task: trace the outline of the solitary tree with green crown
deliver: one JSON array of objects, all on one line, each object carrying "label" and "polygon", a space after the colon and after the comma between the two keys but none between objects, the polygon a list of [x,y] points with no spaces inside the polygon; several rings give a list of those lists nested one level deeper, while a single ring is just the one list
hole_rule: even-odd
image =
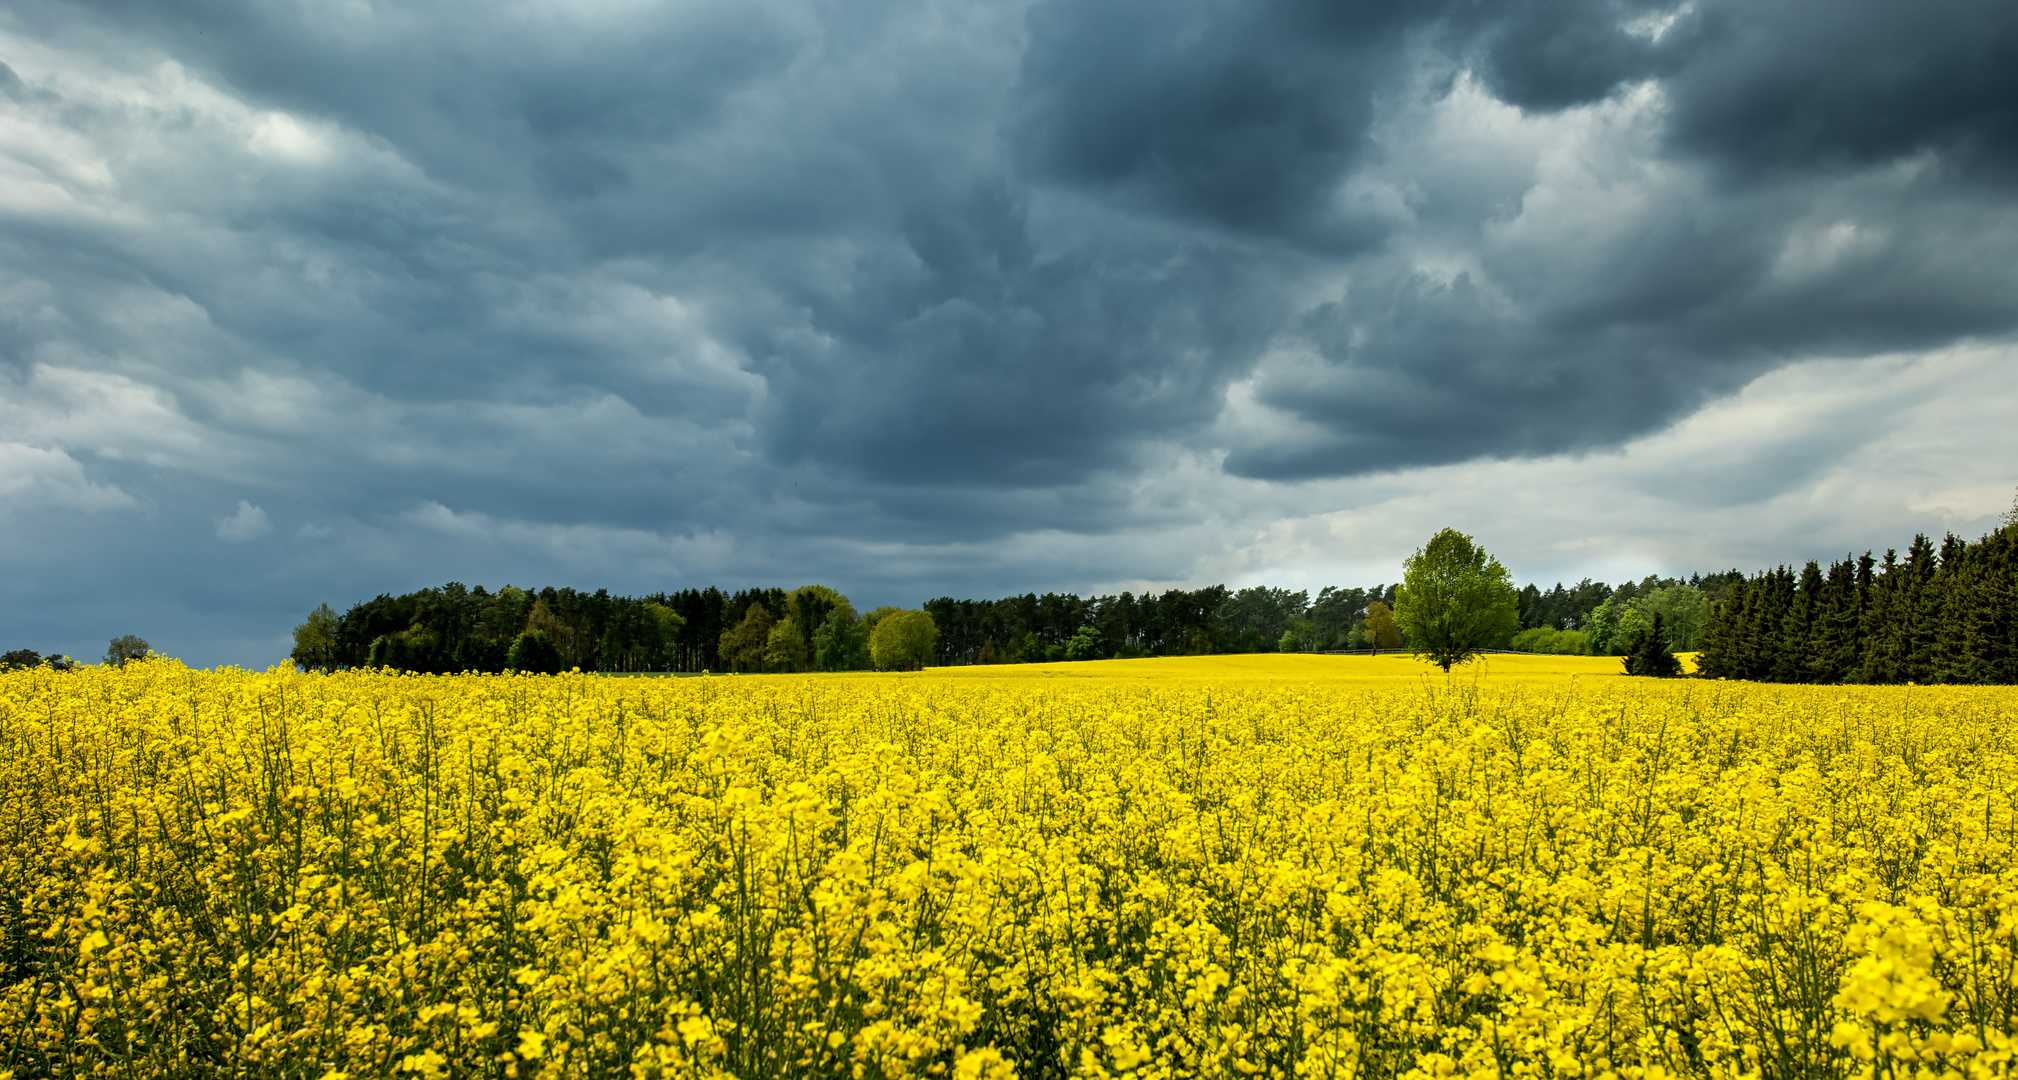
[{"label": "solitary tree with green crown", "polygon": [[1518,595],[1507,570],[1466,535],[1446,527],[1404,563],[1404,580],[1397,590],[1394,618],[1413,653],[1449,671],[1453,664],[1465,663],[1483,649],[1505,641],[1518,626]]}]

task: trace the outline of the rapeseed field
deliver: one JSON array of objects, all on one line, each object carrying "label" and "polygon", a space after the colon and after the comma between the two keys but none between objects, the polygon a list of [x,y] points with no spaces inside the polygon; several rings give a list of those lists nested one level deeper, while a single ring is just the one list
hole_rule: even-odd
[{"label": "rapeseed field", "polygon": [[1244,657],[869,676],[653,679],[194,671],[172,661],[0,674],[0,1077],[1356,1077],[1982,1077],[2011,1075],[2018,1014],[2018,769],[2011,690],[1778,686],[1616,678],[1617,661],[1497,657],[1447,678],[1401,658]]}]

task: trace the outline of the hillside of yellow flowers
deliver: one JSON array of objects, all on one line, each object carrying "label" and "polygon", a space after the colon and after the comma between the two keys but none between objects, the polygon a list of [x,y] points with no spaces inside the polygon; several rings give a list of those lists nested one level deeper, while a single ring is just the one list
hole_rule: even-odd
[{"label": "hillside of yellow flowers", "polygon": [[657,679],[199,671],[168,661],[0,674],[0,1077],[1180,1077],[1982,1077],[2011,1075],[2018,1017],[2018,757],[2009,689],[1812,687],[1617,678],[1617,662],[1535,657],[1432,676],[1402,658],[1279,657],[862,676]]}]

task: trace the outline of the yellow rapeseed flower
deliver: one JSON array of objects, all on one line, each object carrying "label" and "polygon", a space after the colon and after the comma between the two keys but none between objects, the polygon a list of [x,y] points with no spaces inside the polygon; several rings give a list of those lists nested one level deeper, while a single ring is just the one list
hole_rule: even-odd
[{"label": "yellow rapeseed flower", "polygon": [[670,680],[190,670],[172,661],[0,674],[0,1075],[649,1078],[1366,1077],[2009,1077],[2018,1058],[2018,696],[2003,688],[1808,687],[1625,679],[1580,658],[1490,658],[1481,672],[1427,678],[1406,659],[1289,656],[1179,659],[866,675]]}]

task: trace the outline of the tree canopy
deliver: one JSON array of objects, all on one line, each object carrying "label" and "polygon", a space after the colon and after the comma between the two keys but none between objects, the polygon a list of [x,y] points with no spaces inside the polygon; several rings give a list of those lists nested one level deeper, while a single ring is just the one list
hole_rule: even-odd
[{"label": "tree canopy", "polygon": [[1825,569],[1814,560],[1797,570],[1785,565],[1733,584],[1722,602],[1713,605],[1701,637],[1697,671],[1706,676],[1782,682],[2018,684],[2018,530],[2016,523],[2005,525],[1972,543],[1949,534],[1938,546],[1926,535],[1917,535],[1904,553],[1889,549],[1880,560],[1869,554],[1835,561]]},{"label": "tree canopy", "polygon": [[816,666],[822,671],[847,671],[870,667],[867,633],[852,608],[845,601],[830,612],[814,633],[814,658]]},{"label": "tree canopy", "polygon": [[45,665],[56,671],[67,671],[75,668],[75,663],[68,657],[59,653],[52,653],[46,656],[32,649],[16,649],[0,654],[0,671],[18,668],[33,668]]},{"label": "tree canopy", "polygon": [[1367,604],[1363,630],[1364,647],[1375,650],[1400,648],[1402,642],[1401,634],[1391,607],[1382,601],[1376,600]]},{"label": "tree canopy", "polygon": [[1466,662],[1483,649],[1505,644],[1519,625],[1519,596],[1506,569],[1466,535],[1447,527],[1404,562],[1404,577],[1396,599],[1395,620],[1413,653],[1449,671],[1453,665]]},{"label": "tree canopy", "polygon": [[110,640],[104,662],[109,665],[120,666],[130,660],[142,659],[150,655],[150,644],[138,636],[128,634]]},{"label": "tree canopy", "polygon": [[290,657],[300,670],[319,670],[332,673],[341,665],[337,645],[339,618],[326,601],[312,611],[304,622],[294,629],[294,647]]},{"label": "tree canopy", "polygon": [[869,649],[876,667],[885,670],[918,670],[932,662],[938,631],[930,614],[922,611],[898,610],[889,613],[877,621],[869,639]]},{"label": "tree canopy", "polygon": [[1682,674],[1681,662],[1672,654],[1662,613],[1655,611],[1650,621],[1642,622],[1633,630],[1623,661],[1624,673],[1635,676],[1672,677]]},{"label": "tree canopy", "polygon": [[[293,659],[302,668],[328,670],[375,666],[430,673],[548,669],[612,672],[843,671],[874,667],[869,645],[875,626],[897,607],[879,607],[863,616],[838,590],[817,584],[795,588],[691,588],[632,597],[570,588],[474,587],[451,583],[398,596],[384,595],[353,605],[341,615],[322,604],[295,630]],[[936,598],[921,605],[938,631],[932,664],[1017,663],[1241,652],[1397,649],[1407,644],[1392,615],[1399,585],[1379,584],[1369,588],[1328,586],[1316,592],[1255,586],[1236,590],[1220,585],[1134,594],[1029,593],[992,600]],[[1616,651],[1626,643],[1622,635],[1603,648],[1581,631],[1594,616],[1617,609],[1660,602],[1672,628],[1686,624],[1672,604],[1697,587],[1712,604],[1725,592],[1724,574],[1687,580],[1653,578],[1611,586],[1587,581],[1546,591],[1531,585],[1519,593],[1521,625],[1548,631],[1506,643],[1539,651]],[[542,635],[516,663],[511,650],[525,633]]]}]

